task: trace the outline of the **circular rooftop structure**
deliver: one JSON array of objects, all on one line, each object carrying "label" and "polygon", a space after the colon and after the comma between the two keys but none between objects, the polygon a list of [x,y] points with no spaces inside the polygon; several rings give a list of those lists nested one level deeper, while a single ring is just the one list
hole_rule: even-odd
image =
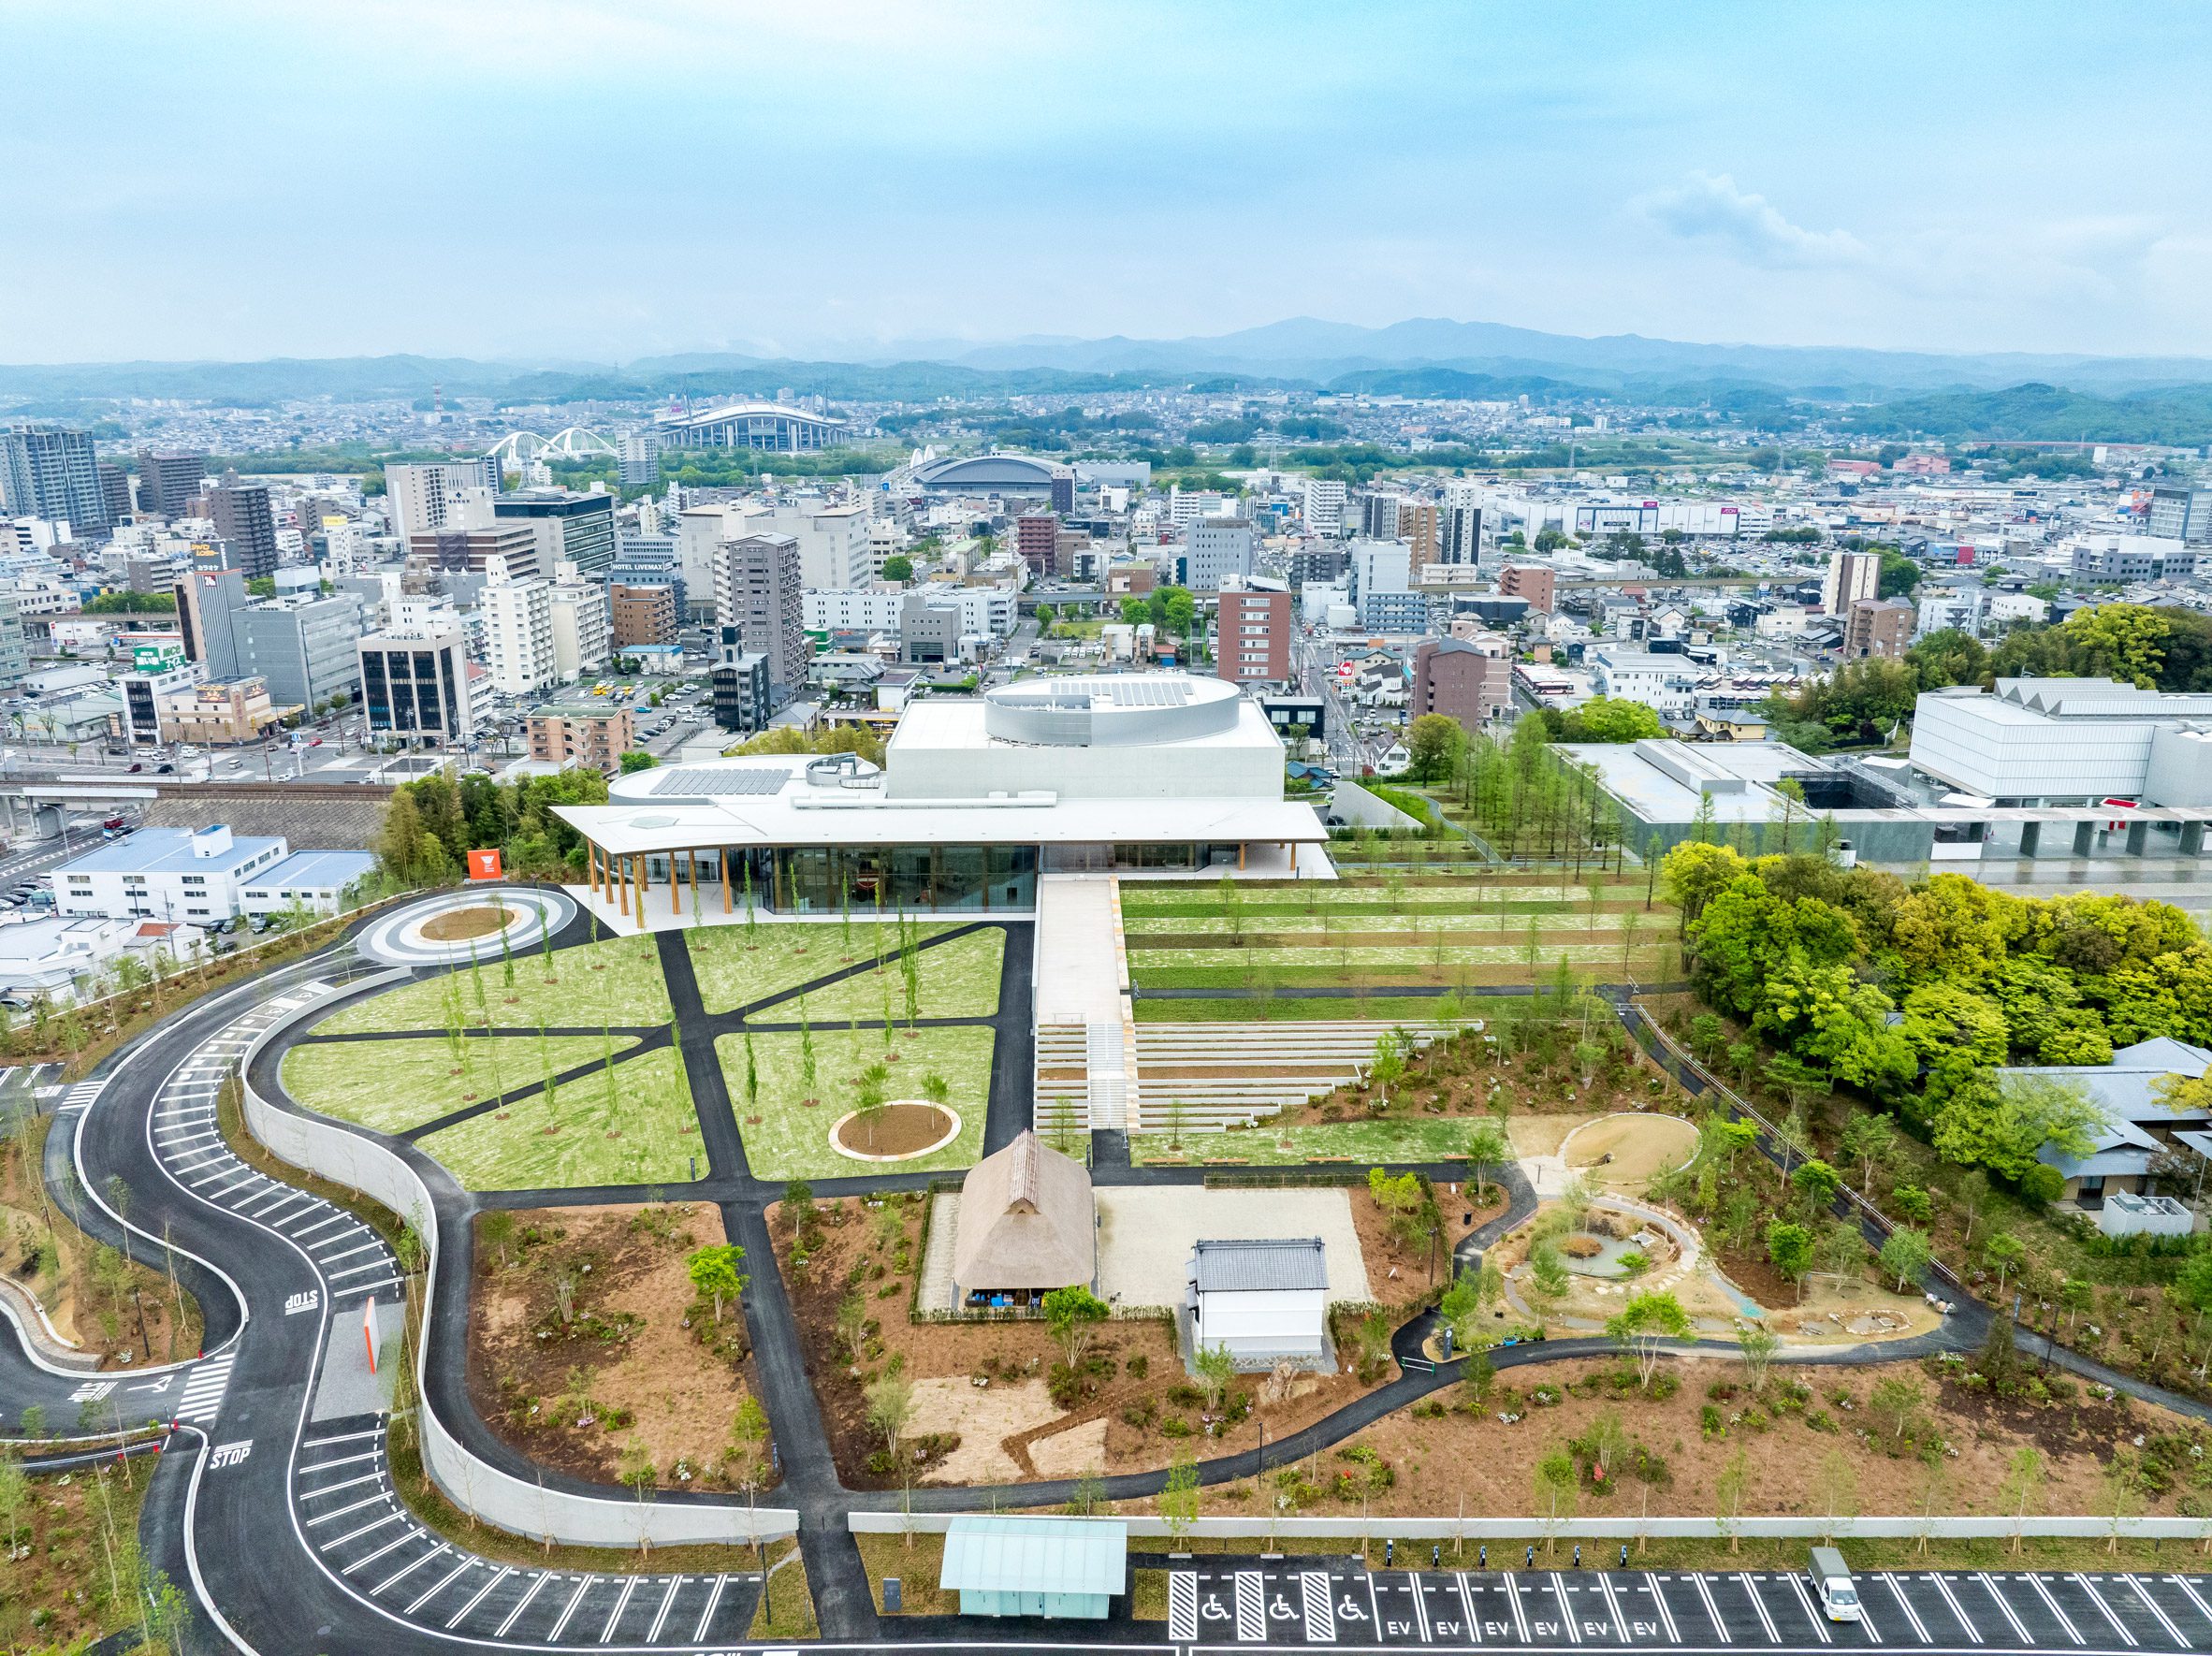
[{"label": "circular rooftop structure", "polygon": [[994,739],[1046,747],[1129,747],[1184,741],[1234,732],[1241,717],[1238,686],[1227,680],[1173,674],[1074,675],[1020,682],[984,691],[984,731]]}]

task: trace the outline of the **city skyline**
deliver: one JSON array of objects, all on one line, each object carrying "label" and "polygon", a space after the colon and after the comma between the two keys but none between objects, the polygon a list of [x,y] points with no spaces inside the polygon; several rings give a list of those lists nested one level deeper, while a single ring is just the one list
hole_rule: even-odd
[{"label": "city skyline", "polygon": [[430,354],[607,361],[700,349],[803,357],[970,347],[1041,336],[1183,339],[1313,315],[1368,327],[1441,315],[1567,334],[1950,352],[2212,353],[2212,321],[2193,300],[2212,273],[2211,135],[2194,115],[2212,22],[2172,9],[2085,17],[2054,7],[1580,9],[1572,19],[1415,4],[1341,13],[1243,7],[922,11],[858,3],[786,12],[673,5],[445,8],[400,2],[327,14],[270,3],[167,12],[21,3],[0,9],[0,45],[21,71],[0,131],[0,208],[16,230],[0,253],[0,362]]}]

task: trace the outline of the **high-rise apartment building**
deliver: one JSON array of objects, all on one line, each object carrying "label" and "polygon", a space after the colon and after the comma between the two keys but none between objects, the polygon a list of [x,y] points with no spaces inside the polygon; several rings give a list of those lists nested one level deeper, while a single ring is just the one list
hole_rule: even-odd
[{"label": "high-rise apartment building", "polygon": [[111,526],[92,437],[86,432],[43,424],[18,424],[0,429],[0,506],[12,515],[68,521],[73,533],[97,533]]},{"label": "high-rise apartment building", "polygon": [[22,682],[29,671],[29,655],[18,596],[14,590],[0,589],[0,689],[11,689]]},{"label": "high-rise apartment building", "polygon": [[2212,544],[2212,489],[2161,486],[2153,488],[2148,505],[2146,533],[2150,537],[2176,540],[2194,545]]},{"label": "high-rise apartment building", "polygon": [[1321,536],[1335,536],[1343,530],[1347,490],[1343,481],[1308,478],[1304,483],[1302,513],[1307,532]]},{"label": "high-rise apartment building", "polygon": [[1880,575],[1880,556],[1875,553],[1839,550],[1831,554],[1822,590],[1822,611],[1833,617],[1847,617],[1852,605],[1858,601],[1877,598]]},{"label": "high-rise apartment building", "polygon": [[561,578],[550,588],[551,617],[557,676],[564,682],[605,668],[610,657],[612,641],[608,589],[595,581],[584,579],[572,567],[564,566]]},{"label": "high-rise apartment building", "polygon": [[1046,576],[1055,573],[1059,519],[1050,512],[1024,513],[1014,520],[1015,551],[1034,575]]},{"label": "high-rise apartment building", "polygon": [[105,508],[110,526],[123,526],[133,516],[135,509],[129,474],[119,466],[106,460],[98,460],[95,464]]},{"label": "high-rise apartment building", "polygon": [[139,450],[138,455],[138,511],[172,519],[186,516],[189,502],[200,494],[206,472],[206,454],[178,450]]},{"label": "high-rise apartment building", "polygon": [[226,565],[252,579],[273,575],[279,564],[275,522],[268,487],[262,485],[225,484],[206,491],[209,514],[218,536],[226,544]]},{"label": "high-rise apartment building", "polygon": [[1188,582],[1193,590],[1215,591],[1251,576],[1255,545],[1254,526],[1246,519],[1232,517],[1208,517],[1194,521],[1187,531]]},{"label": "high-rise apartment building", "polygon": [[1915,605],[1906,599],[1881,600],[1869,597],[1853,601],[1846,615],[1841,654],[1846,661],[1872,657],[1894,659],[1903,656],[1913,635],[1918,613]]},{"label": "high-rise apartment building", "polygon": [[480,489],[496,493],[500,486],[499,462],[488,456],[463,461],[390,464],[386,467],[387,500],[394,532],[405,541],[418,533],[459,526],[464,491]]},{"label": "high-rise apartment building", "polygon": [[533,696],[560,681],[554,637],[550,584],[538,579],[488,584],[480,595],[478,607],[485,622],[486,662],[494,690],[508,696]]},{"label": "high-rise apartment building", "polygon": [[1290,646],[1295,624],[1291,597],[1287,588],[1273,582],[1233,578],[1221,585],[1216,614],[1215,671],[1218,677],[1243,684],[1281,684],[1293,678]]},{"label": "high-rise apartment building", "polygon": [[618,443],[619,484],[625,490],[648,487],[658,481],[660,472],[660,455],[662,444],[660,433],[650,430],[625,433]]},{"label": "high-rise apartment building", "polygon": [[1479,562],[1482,540],[1483,510],[1477,486],[1461,482],[1446,483],[1443,502],[1437,516],[1436,538],[1433,561],[1448,564],[1474,565]]},{"label": "high-rise apartment building", "polygon": [[342,692],[353,698],[359,690],[358,640],[362,631],[358,598],[342,591],[327,597],[312,592],[255,601],[246,591],[244,574],[233,570],[187,573],[173,584],[185,659],[198,665],[209,679],[223,681],[255,675],[265,680],[273,704],[313,708]]},{"label": "high-rise apartment building", "polygon": [[741,651],[765,657],[773,698],[779,704],[790,699],[805,682],[809,648],[804,629],[804,605],[798,541],[789,534],[751,534],[723,543],[717,550],[714,581],[716,611],[723,630],[735,626]]}]

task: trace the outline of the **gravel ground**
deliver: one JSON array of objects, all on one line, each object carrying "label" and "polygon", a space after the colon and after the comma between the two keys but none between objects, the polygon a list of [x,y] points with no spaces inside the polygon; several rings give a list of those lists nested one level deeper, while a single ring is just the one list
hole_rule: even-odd
[{"label": "gravel ground", "polygon": [[1180,1306],[1184,1297],[1187,1263],[1198,1239],[1245,1240],[1320,1236],[1324,1242],[1332,1300],[1365,1300],[1372,1297],[1347,1191],[1341,1189],[1205,1190],[1189,1188],[1106,1187],[1095,1193],[1099,1218],[1099,1294],[1127,1305]]}]

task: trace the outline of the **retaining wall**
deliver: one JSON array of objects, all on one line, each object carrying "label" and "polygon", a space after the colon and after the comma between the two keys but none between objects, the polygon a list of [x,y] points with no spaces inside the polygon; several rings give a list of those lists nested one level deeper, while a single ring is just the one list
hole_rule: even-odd
[{"label": "retaining wall", "polygon": [[[424,1384],[428,1340],[416,1352],[417,1422],[423,1463],[440,1490],[459,1509],[509,1533],[572,1546],[629,1547],[640,1545],[745,1544],[795,1534],[798,1515],[793,1510],[690,1500],[673,1503],[588,1496],[524,1481],[479,1458],[455,1436],[429,1404]],[[245,1078],[264,1047],[292,1024],[325,1010],[319,1001],[272,1025],[247,1050],[240,1069],[244,1120],[253,1136],[280,1159],[375,1200],[415,1227],[427,1246],[427,1280],[435,1284],[442,1236],[437,1211],[420,1176],[404,1159],[384,1145],[344,1128],[287,1111],[260,1097]],[[413,974],[404,968],[380,978],[362,981],[397,981]]]},{"label": "retaining wall", "polygon": [[[2202,1541],[2212,1537],[2212,1519],[2161,1517],[1938,1517],[1932,1521],[1918,1516],[1746,1518],[1728,1523],[1713,1517],[1614,1517],[1570,1518],[1549,1524],[1541,1518],[1430,1517],[1369,1518],[1346,1515],[1307,1518],[1201,1517],[1181,1530],[1184,1538],[1273,1540],[1326,1539],[1495,1540],[1684,1538],[1782,1538],[2009,1539],[2013,1537],[2121,1537]],[[957,1514],[940,1511],[914,1513],[851,1511],[847,1520],[852,1533],[933,1533],[945,1532]],[[1131,1538],[1172,1537],[1174,1533],[1162,1518],[1116,1515]]]}]

